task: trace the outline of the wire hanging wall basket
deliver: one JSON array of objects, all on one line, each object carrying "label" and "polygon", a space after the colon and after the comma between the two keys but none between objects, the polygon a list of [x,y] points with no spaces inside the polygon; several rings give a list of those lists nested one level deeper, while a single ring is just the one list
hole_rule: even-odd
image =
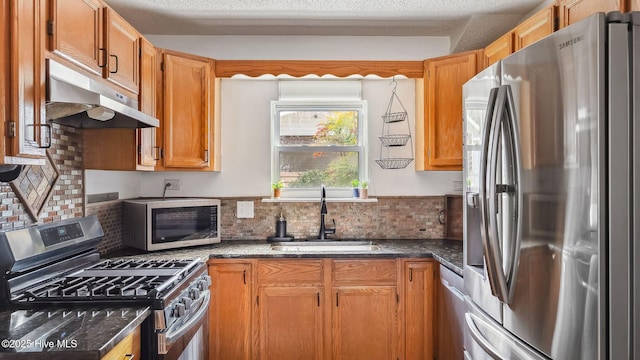
[{"label": "wire hanging wall basket", "polygon": [[[380,158],[374,161],[383,169],[402,169],[407,167],[413,160],[413,145],[410,126],[408,119],[408,114],[405,108],[396,92],[397,88],[397,82],[394,77],[392,80],[393,87],[389,102],[385,112],[382,116],[383,122],[382,134],[379,138],[381,143],[380,154]],[[396,156],[398,154],[391,155],[391,148],[400,150],[408,144],[410,144],[409,149],[410,157]],[[399,127],[401,122],[405,122],[406,126],[406,132],[395,131]],[[408,151],[400,151],[404,154]]]}]

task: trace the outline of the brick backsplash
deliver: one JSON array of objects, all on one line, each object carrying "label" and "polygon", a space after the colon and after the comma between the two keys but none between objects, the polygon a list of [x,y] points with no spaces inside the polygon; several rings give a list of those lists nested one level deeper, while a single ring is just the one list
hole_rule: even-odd
[{"label": "brick backsplash", "polygon": [[[82,159],[82,138],[79,130],[58,125],[52,123],[52,146],[49,150],[60,173],[60,177],[52,192],[51,197],[44,206],[39,218],[39,222],[51,222],[71,218],[84,216],[84,205]],[[0,222],[2,231],[18,229],[33,224],[33,220],[25,210],[23,205],[16,196],[8,183],[0,183]]]},{"label": "brick backsplash", "polygon": [[122,200],[115,200],[86,205],[86,215],[96,215],[101,225],[105,235],[98,245],[99,252],[103,255],[123,248],[122,239],[122,212],[123,214]]},{"label": "brick backsplash", "polygon": [[[327,202],[328,213],[325,218],[328,226],[333,226],[331,220],[335,218],[337,231],[333,238],[358,239],[366,238],[375,239],[427,239],[444,237],[444,226],[438,222],[439,213],[444,207],[444,197],[386,197],[378,198],[378,202]],[[228,239],[260,240],[275,233],[275,221],[281,212],[287,220],[287,233],[297,238],[316,237],[318,232],[320,215],[319,202],[263,202],[259,199],[222,199],[222,238]],[[254,219],[236,219],[236,204],[238,200],[254,200]]]}]

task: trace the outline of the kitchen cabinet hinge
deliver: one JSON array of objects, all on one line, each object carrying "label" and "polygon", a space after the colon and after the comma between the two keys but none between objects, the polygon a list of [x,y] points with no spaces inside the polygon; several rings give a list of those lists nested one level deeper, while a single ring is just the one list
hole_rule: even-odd
[{"label": "kitchen cabinet hinge", "polygon": [[7,122],[7,136],[10,137],[15,137],[16,135],[16,124],[14,121],[11,121]]},{"label": "kitchen cabinet hinge", "polygon": [[260,306],[259,305],[259,296],[256,296],[256,305]]},{"label": "kitchen cabinet hinge", "polygon": [[48,20],[47,23],[47,34],[48,36],[52,36],[54,32],[54,25],[52,20]]},{"label": "kitchen cabinet hinge", "polygon": [[142,145],[139,144],[137,148],[138,154],[140,154],[141,156],[142,152]]},{"label": "kitchen cabinet hinge", "polygon": [[142,58],[142,46],[140,46],[138,50],[139,50],[139,58]]},{"label": "kitchen cabinet hinge", "polygon": [[396,294],[396,300],[398,304],[400,303],[399,294]]},{"label": "kitchen cabinet hinge", "polygon": [[164,62],[163,60],[160,64],[160,70],[163,71],[164,71]]},{"label": "kitchen cabinet hinge", "polygon": [[164,148],[161,148],[160,151],[160,158],[164,158]]}]

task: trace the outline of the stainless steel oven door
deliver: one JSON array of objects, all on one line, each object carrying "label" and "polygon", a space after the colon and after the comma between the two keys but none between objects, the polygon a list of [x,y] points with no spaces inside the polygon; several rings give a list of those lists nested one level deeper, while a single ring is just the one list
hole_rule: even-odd
[{"label": "stainless steel oven door", "polygon": [[157,334],[158,340],[158,354],[157,358],[161,360],[207,360],[209,347],[208,342],[209,335],[208,330],[209,328],[208,323],[209,313],[210,291],[206,290],[203,293],[197,309],[190,313],[190,316],[182,321],[177,321],[164,331]]}]

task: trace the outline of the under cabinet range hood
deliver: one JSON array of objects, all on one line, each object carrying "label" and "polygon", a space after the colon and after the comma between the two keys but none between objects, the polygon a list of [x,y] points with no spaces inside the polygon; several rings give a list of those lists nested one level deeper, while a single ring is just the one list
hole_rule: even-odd
[{"label": "under cabinet range hood", "polygon": [[138,110],[138,99],[132,99],[116,91],[101,81],[92,78],[50,59],[47,62],[47,85],[46,118],[52,122],[76,128],[136,128],[159,127],[159,120]]}]

